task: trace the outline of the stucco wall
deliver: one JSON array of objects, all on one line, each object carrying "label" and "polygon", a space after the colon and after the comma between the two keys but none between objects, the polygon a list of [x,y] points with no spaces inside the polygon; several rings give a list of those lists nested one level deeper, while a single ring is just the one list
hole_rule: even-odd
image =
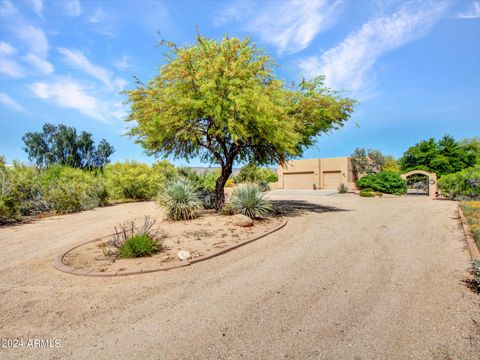
[{"label": "stucco wall", "polygon": [[284,174],[288,173],[309,172],[314,172],[315,185],[319,188],[323,188],[323,171],[341,171],[341,181],[348,186],[349,190],[355,190],[356,186],[354,182],[354,176],[350,158],[346,157],[337,157],[335,158],[318,158],[298,160],[292,160],[284,167],[279,166],[277,171],[279,177],[278,188],[284,188]]}]

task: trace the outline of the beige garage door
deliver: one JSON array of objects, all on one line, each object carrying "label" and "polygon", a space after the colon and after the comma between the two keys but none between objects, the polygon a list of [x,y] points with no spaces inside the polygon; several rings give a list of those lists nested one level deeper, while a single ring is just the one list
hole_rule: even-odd
[{"label": "beige garage door", "polygon": [[284,189],[313,189],[314,179],[314,172],[303,172],[301,173],[290,173],[284,174]]},{"label": "beige garage door", "polygon": [[337,189],[341,183],[341,171],[330,171],[328,172],[323,172],[323,187],[327,189]]}]

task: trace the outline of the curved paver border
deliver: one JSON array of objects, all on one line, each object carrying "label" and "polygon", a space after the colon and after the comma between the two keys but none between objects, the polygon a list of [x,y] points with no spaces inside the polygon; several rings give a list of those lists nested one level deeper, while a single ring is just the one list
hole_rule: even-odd
[{"label": "curved paver border", "polygon": [[242,242],[221,250],[215,253],[182,262],[178,264],[160,267],[154,269],[125,272],[117,272],[113,274],[104,273],[104,272],[82,270],[71,267],[63,263],[63,259],[68,253],[77,248],[92,242],[94,242],[106,237],[105,236],[79,244],[53,259],[52,264],[54,268],[62,272],[74,275],[94,277],[113,277],[135,275],[156,272],[165,271],[183,267],[210,259],[226,253],[230,251],[269,235],[283,228],[287,223],[287,219],[282,219],[281,224],[265,233],[246,240]]},{"label": "curved paver border", "polygon": [[469,249],[472,260],[480,260],[480,252],[471,232],[470,226],[468,224],[461,208],[460,204],[458,204],[458,210],[462,225],[467,244]]}]

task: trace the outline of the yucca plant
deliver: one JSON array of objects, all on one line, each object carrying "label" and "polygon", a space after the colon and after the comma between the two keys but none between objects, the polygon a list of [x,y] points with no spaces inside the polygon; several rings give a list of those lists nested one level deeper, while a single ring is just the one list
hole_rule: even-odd
[{"label": "yucca plant", "polygon": [[263,218],[273,211],[272,203],[268,200],[264,198],[264,194],[256,184],[246,184],[234,190],[230,202],[228,206],[234,209],[235,213],[243,214],[253,219]]},{"label": "yucca plant", "polygon": [[199,214],[199,211],[203,209],[203,205],[198,196],[196,187],[189,181],[185,179],[177,179],[166,183],[159,193],[158,202],[167,212],[169,218],[173,220],[187,220],[196,218]]}]

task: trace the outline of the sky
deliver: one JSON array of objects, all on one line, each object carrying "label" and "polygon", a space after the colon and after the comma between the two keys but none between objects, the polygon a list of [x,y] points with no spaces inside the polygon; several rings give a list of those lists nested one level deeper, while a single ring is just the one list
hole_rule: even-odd
[{"label": "sky", "polygon": [[[342,129],[319,137],[316,145],[305,152],[303,158],[347,156],[357,147],[376,148],[387,154],[399,157],[410,146],[423,139],[451,134],[458,139],[480,135],[480,1],[347,1],[176,1],[0,0],[0,154],[6,156],[8,162],[14,160],[29,161],[22,147],[22,134],[31,131],[39,131],[44,123],[64,124],[92,133],[95,140],[105,139],[115,147],[113,161],[131,159],[152,163],[157,159],[146,155],[141,147],[124,134],[128,125],[123,121],[129,110],[121,90],[134,88],[134,75],[144,82],[154,78],[163,62],[161,49],[156,46],[162,37],[182,46],[193,44],[197,30],[206,37],[220,39],[227,33],[232,37],[249,37],[280,64],[275,74],[287,83],[321,75],[325,76],[327,86],[359,101],[353,116]],[[192,166],[206,165],[195,159],[189,159]],[[187,160],[175,160],[176,165],[187,165]]]}]

